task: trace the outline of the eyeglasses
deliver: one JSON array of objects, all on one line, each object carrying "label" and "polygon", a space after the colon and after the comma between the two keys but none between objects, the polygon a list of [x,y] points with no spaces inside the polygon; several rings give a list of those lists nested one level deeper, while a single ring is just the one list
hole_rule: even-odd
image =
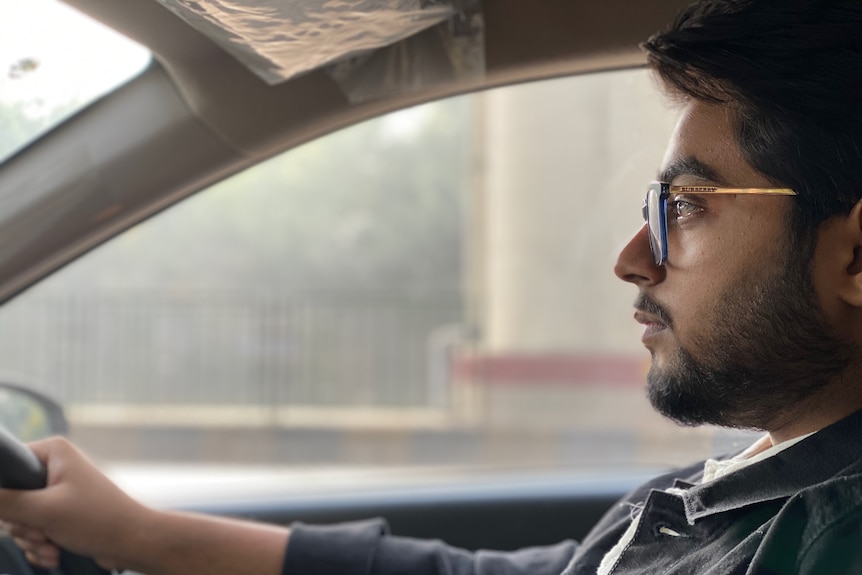
[{"label": "eyeglasses", "polygon": [[792,189],[784,188],[727,188],[707,186],[676,186],[663,182],[653,182],[649,185],[642,209],[647,228],[651,249],[656,265],[663,265],[668,258],[668,247],[667,200],[673,194],[750,194],[792,196],[797,194]]}]

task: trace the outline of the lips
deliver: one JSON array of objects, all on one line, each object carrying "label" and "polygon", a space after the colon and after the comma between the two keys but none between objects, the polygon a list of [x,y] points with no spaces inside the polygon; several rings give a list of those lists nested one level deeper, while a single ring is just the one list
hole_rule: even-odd
[{"label": "lips", "polygon": [[634,313],[634,319],[639,323],[645,326],[644,333],[642,337],[643,341],[662,332],[667,329],[667,324],[666,324],[655,316],[649,313],[639,310]]}]

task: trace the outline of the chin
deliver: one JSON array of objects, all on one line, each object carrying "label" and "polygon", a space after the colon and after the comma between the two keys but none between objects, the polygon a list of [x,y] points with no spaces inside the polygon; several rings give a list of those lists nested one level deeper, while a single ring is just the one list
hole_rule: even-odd
[{"label": "chin", "polygon": [[727,401],[727,394],[717,392],[709,375],[699,373],[693,374],[681,372],[676,366],[654,360],[647,377],[647,393],[650,403],[657,412],[683,426],[716,425],[726,427],[745,427],[737,416],[738,405]]}]

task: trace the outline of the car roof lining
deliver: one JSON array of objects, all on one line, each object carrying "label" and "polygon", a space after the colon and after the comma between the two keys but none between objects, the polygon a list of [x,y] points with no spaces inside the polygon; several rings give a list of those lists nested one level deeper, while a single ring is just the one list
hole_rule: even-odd
[{"label": "car roof lining", "polygon": [[[241,153],[266,156],[297,142],[291,135],[303,132],[303,125],[323,121],[329,125],[324,132],[395,109],[450,95],[500,85],[604,69],[643,65],[644,57],[637,45],[651,32],[665,24],[686,1],[666,0],[667,10],[656,10],[655,4],[634,0],[493,0],[484,2],[486,76],[481,79],[431,87],[421,92],[401,94],[393,98],[352,106],[334,81],[321,70],[276,86],[268,85],[216,44],[155,1],[118,4],[115,0],[66,0],[71,4],[148,47],[171,77],[192,111],[229,145]],[[314,92],[315,98],[304,97],[305,89]]]},{"label": "car roof lining", "polygon": [[[272,86],[312,70],[325,67],[333,75],[349,81],[351,91],[358,87],[363,98],[371,92],[386,93],[417,87],[454,74],[481,72],[483,63],[481,12],[481,0],[365,0],[349,2],[322,2],[318,0],[231,0],[227,3],[223,0],[156,0],[228,52],[246,67]],[[381,60],[398,67],[383,65],[384,74],[368,73]]]}]

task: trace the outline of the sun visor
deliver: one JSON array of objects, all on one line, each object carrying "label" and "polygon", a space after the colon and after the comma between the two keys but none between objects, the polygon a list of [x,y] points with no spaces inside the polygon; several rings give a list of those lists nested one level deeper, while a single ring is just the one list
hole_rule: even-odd
[{"label": "sun visor", "polygon": [[481,77],[485,72],[483,25],[480,0],[157,0],[189,24],[216,42],[267,83],[274,85],[317,68],[325,68],[339,84],[352,103],[439,84]]}]

